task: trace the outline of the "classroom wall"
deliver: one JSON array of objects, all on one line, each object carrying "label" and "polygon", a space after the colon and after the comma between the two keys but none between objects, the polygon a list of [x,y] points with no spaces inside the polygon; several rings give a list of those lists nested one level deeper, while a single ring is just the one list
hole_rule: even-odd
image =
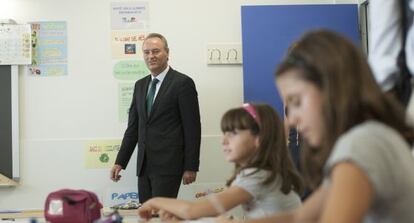
[{"label": "classroom wall", "polygon": [[[120,182],[116,184],[109,180],[109,169],[84,169],[84,151],[85,143],[92,140],[113,139],[121,139],[127,123],[118,121],[118,81],[113,77],[110,41],[110,0],[12,0],[0,0],[0,16],[13,19],[20,23],[35,21],[66,21],[68,28],[68,75],[61,77],[37,77],[26,75],[24,66],[20,66],[20,104],[21,179],[19,187],[0,188],[0,209],[42,208],[46,196],[50,191],[62,188],[80,188],[93,190],[103,195],[111,187],[136,186],[135,167],[135,158],[133,157]],[[338,1],[296,0],[197,0],[149,0],[150,31],[163,33],[168,40],[170,47],[170,66],[192,77],[198,89],[202,121],[201,167],[196,184],[181,187],[180,198],[189,199],[198,186],[223,183],[232,170],[232,165],[225,162],[221,152],[221,135],[219,124],[222,114],[228,109],[240,105],[243,100],[242,65],[206,65],[206,44],[211,43],[241,43],[241,26],[240,5],[277,4],[358,3],[358,0]]]}]

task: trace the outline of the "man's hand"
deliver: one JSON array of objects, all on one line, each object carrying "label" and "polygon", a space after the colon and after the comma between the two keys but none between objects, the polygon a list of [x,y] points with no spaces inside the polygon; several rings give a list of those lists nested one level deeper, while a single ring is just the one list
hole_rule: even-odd
[{"label": "man's hand", "polygon": [[110,179],[115,182],[119,181],[121,177],[120,172],[122,170],[122,166],[115,164],[112,168],[110,172]]},{"label": "man's hand", "polygon": [[196,175],[198,174],[194,171],[185,171],[183,174],[182,181],[184,185],[190,184],[194,182],[196,179]]}]

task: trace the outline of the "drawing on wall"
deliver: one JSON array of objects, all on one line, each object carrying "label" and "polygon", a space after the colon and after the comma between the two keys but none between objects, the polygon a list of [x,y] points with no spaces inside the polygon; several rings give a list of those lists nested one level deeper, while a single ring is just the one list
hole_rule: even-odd
[{"label": "drawing on wall", "polygon": [[31,25],[32,32],[31,33],[32,57],[31,64],[29,67],[29,74],[41,76],[60,76],[67,75],[67,26],[66,22],[58,21],[54,22],[32,22]]}]

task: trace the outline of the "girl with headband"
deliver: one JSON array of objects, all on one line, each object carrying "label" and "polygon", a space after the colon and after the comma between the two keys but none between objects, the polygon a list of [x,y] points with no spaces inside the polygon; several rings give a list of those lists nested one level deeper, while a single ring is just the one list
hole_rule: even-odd
[{"label": "girl with headband", "polygon": [[245,104],[241,107],[229,110],[222,116],[221,127],[224,135],[222,145],[226,160],[235,164],[235,169],[227,184],[228,188],[221,192],[211,195],[206,198],[193,201],[188,201],[165,198],[154,198],[144,203],[138,211],[141,217],[148,219],[155,213],[159,213],[162,219],[196,219],[202,217],[217,216],[241,204],[247,218],[258,218],[285,211],[293,211],[301,206],[300,194],[303,188],[302,181],[295,168],[286,145],[283,124],[277,113],[271,106],[264,104]]}]

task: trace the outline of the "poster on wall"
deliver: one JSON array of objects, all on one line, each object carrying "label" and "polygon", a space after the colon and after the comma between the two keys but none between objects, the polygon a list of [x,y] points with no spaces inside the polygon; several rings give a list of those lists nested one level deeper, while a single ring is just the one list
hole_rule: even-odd
[{"label": "poster on wall", "polygon": [[124,1],[126,2],[111,2],[111,25],[113,30],[131,29],[135,29],[142,30],[148,29],[148,2]]},{"label": "poster on wall", "polygon": [[139,60],[143,62],[142,45],[147,34],[149,21],[148,16],[148,2],[113,2],[111,5],[111,45],[112,59],[117,60],[113,70],[113,74],[116,79],[123,80],[131,77],[131,75],[123,75],[115,72],[119,70],[119,65],[126,66],[128,65],[128,71],[133,72],[132,76],[135,76],[142,71],[140,64],[132,60]]},{"label": "poster on wall", "polygon": [[99,140],[93,141],[88,142],[85,146],[85,167],[89,169],[109,168],[113,166],[117,154],[120,148],[121,140]]},{"label": "poster on wall", "polygon": [[[111,22],[111,44],[112,66],[112,73],[115,79],[122,81],[135,81],[144,77],[150,73],[143,58],[142,49],[142,45],[149,29],[149,18],[148,1],[122,1],[120,2],[112,2],[110,6]],[[118,108],[119,120],[121,122],[126,122],[128,118],[128,112],[132,97],[133,89],[133,84],[129,83],[120,83],[119,86]]]},{"label": "poster on wall", "polygon": [[116,59],[120,59],[143,58],[141,47],[144,39],[146,35],[145,32],[140,31],[136,30],[113,30],[111,38],[112,48],[112,58]]},{"label": "poster on wall", "polygon": [[149,73],[149,72],[143,59],[142,48],[143,41],[147,33],[137,30],[113,30],[111,38],[111,47],[113,62],[113,74],[116,79],[121,80],[136,80],[141,78]]},{"label": "poster on wall", "polygon": [[31,22],[32,52],[32,61],[29,67],[29,74],[39,76],[60,76],[67,75],[67,23],[63,21],[58,21],[52,22]]},{"label": "poster on wall", "polygon": [[130,59],[132,60],[113,60],[113,71],[112,71],[115,78],[119,80],[132,80],[134,81],[140,79],[149,74],[149,71],[144,61],[142,60],[134,59]]},{"label": "poster on wall", "polygon": [[129,108],[130,107],[133,95],[134,87],[134,83],[119,83],[119,88],[118,97],[119,95],[118,102],[118,106],[119,112],[118,110],[119,117],[119,121],[124,122],[128,120]]},{"label": "poster on wall", "polygon": [[148,2],[113,2],[111,5],[111,43],[112,59],[136,59],[143,60],[142,49],[142,43],[147,33],[149,21],[148,16]]},{"label": "poster on wall", "polygon": [[0,26],[0,65],[8,65],[31,64],[31,47],[30,24],[5,24]]}]

